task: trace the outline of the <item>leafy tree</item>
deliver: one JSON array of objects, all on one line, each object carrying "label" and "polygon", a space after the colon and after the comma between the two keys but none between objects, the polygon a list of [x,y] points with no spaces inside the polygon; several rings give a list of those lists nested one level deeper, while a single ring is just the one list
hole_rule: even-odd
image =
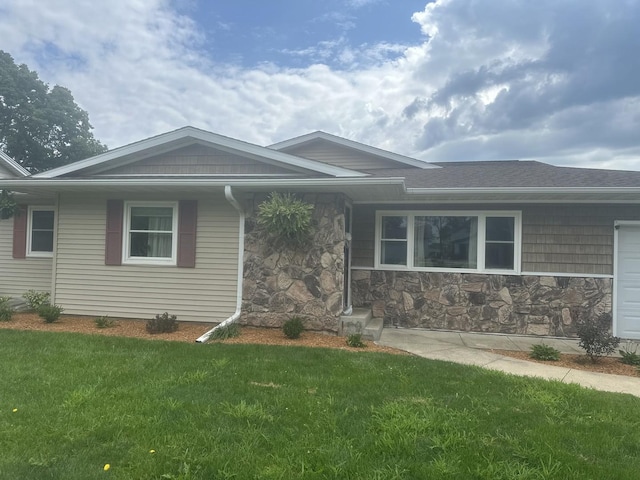
[{"label": "leafy tree", "polygon": [[88,113],[79,107],[68,89],[57,85],[52,88],[40,80],[36,72],[32,71],[25,65],[16,65],[11,55],[0,49],[0,147],[30,172],[36,173],[63,165],[104,152],[108,148],[94,138],[89,120]]}]

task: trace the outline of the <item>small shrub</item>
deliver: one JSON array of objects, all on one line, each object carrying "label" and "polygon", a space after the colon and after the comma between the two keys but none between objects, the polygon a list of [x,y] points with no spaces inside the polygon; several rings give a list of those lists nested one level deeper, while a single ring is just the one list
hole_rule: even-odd
[{"label": "small shrub", "polygon": [[57,305],[45,304],[41,304],[37,310],[37,314],[43,319],[45,323],[52,323],[58,320],[60,316],[63,311],[63,308]]},{"label": "small shrub", "polygon": [[538,344],[531,347],[530,357],[534,359],[545,361],[558,361],[560,358],[560,351],[548,345],[542,344]]},{"label": "small shrub", "polygon": [[168,312],[163,312],[165,313],[156,315],[154,319],[147,320],[146,328],[147,332],[151,334],[164,333],[170,333],[175,332],[178,328],[177,315],[169,315]]},{"label": "small shrub", "polygon": [[613,336],[610,332],[610,328],[612,320],[611,314],[602,314],[597,317],[591,317],[584,319],[577,324],[577,334],[580,339],[579,346],[585,350],[587,356],[595,363],[601,357],[613,353],[620,343],[620,338]]},{"label": "small shrub", "polygon": [[115,326],[115,321],[107,316],[103,316],[95,317],[94,321],[96,325],[96,327],[101,329],[105,328],[109,328]]},{"label": "small shrub", "polygon": [[366,344],[362,341],[362,334],[358,333],[354,333],[349,335],[348,335],[346,339],[346,344],[351,347],[358,348],[365,348]]},{"label": "small shrub", "polygon": [[210,336],[210,340],[223,340],[236,337],[240,335],[240,325],[236,323],[231,323],[225,326],[215,329]]},{"label": "small shrub", "polygon": [[638,344],[630,341],[627,341],[622,349],[618,350],[621,356],[620,361],[625,364],[630,365],[636,366],[640,366],[640,354],[636,353],[639,346]]},{"label": "small shrub", "polygon": [[299,338],[304,329],[303,323],[301,317],[293,317],[285,322],[283,325],[283,331],[286,337],[291,339],[295,339]]},{"label": "small shrub", "polygon": [[9,304],[11,297],[0,297],[0,321],[10,321],[12,318],[14,310]]},{"label": "small shrub", "polygon": [[23,298],[24,298],[30,310],[37,312],[41,306],[50,304],[50,293],[46,292],[38,292],[34,290],[29,290],[23,294]]}]

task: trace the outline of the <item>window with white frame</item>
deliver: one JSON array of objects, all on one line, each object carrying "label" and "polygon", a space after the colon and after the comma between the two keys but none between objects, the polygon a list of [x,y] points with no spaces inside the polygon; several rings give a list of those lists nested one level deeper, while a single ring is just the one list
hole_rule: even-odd
[{"label": "window with white frame", "polygon": [[28,210],[27,245],[27,256],[36,256],[49,257],[53,255],[54,233],[54,226],[55,216],[53,208],[47,207],[41,207],[31,206]]},{"label": "window with white frame", "polygon": [[173,202],[125,202],[123,263],[136,264],[152,264],[175,265],[177,254],[177,203]]},{"label": "window with white frame", "polygon": [[376,213],[376,268],[403,268],[430,271],[491,271],[513,273],[519,271],[520,243],[520,212],[460,212],[456,211],[438,212],[422,212],[387,211]]}]

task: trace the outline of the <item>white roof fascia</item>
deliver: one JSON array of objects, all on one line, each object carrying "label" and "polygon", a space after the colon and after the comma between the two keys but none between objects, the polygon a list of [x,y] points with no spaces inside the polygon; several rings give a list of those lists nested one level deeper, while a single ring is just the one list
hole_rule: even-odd
[{"label": "white roof fascia", "polygon": [[314,140],[321,139],[349,148],[380,157],[386,158],[403,164],[423,169],[442,168],[442,167],[423,161],[381,149],[321,131],[318,131],[304,135],[270,145],[268,148],[276,150],[280,150],[310,142]]},{"label": "white roof fascia", "polygon": [[21,177],[25,177],[31,174],[25,169],[17,162],[8,155],[0,150],[0,161],[5,164],[6,167],[17,174],[17,175]]},{"label": "white roof fascia", "polygon": [[83,169],[100,165],[128,155],[139,153],[168,143],[191,138],[217,146],[260,157],[279,163],[336,177],[361,177],[367,174],[306,159],[274,150],[202,130],[192,127],[183,127],[183,128],[120,147],[96,156],[34,175],[33,178],[53,178],[78,171]]},{"label": "white roof fascia", "polygon": [[410,187],[406,188],[407,194],[420,195],[469,195],[494,193],[499,194],[559,194],[563,193],[568,194],[587,194],[591,193],[598,194],[621,193],[636,193],[640,194],[640,186],[638,187],[485,187],[463,188],[414,188]]},{"label": "white roof fascia", "polygon": [[217,179],[201,178],[183,178],[177,179],[157,178],[131,179],[127,178],[107,179],[100,178],[84,179],[60,179],[56,178],[50,179],[41,178],[35,179],[0,179],[0,188],[27,186],[31,189],[35,187],[49,188],[54,187],[129,186],[133,187],[142,186],[168,186],[181,187],[198,186],[213,187],[229,185],[240,187],[284,187],[307,186],[358,185],[404,185],[404,177],[339,177],[337,178],[287,178],[271,179],[267,178],[237,179],[221,178]]}]

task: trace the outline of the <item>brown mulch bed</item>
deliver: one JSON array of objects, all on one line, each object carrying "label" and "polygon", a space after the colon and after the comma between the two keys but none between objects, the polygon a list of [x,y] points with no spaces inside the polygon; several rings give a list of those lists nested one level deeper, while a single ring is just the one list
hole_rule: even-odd
[{"label": "brown mulch bed", "polygon": [[[214,325],[206,323],[180,322],[178,330],[172,333],[158,334],[149,334],[146,330],[146,321],[138,319],[114,319],[115,326],[107,328],[96,328],[95,317],[62,315],[58,321],[49,324],[45,323],[36,313],[16,313],[10,322],[0,322],[0,329],[7,329],[70,332],[99,335],[131,337],[152,340],[158,340],[179,341],[192,343],[205,332],[211,329]],[[272,328],[264,328],[242,327],[240,337],[224,340],[224,343],[282,345],[332,348],[353,351],[369,351],[399,354],[406,354],[406,352],[388,347],[380,346],[365,340],[366,348],[355,348],[347,346],[345,338],[335,335],[304,331],[299,339],[288,339],[280,329]]]},{"label": "brown mulch bed", "polygon": [[[129,337],[157,340],[179,341],[193,343],[200,336],[211,328],[212,324],[204,323],[181,322],[176,332],[165,334],[150,334],[145,330],[146,321],[138,319],[114,319],[116,325],[108,328],[97,328],[94,321],[96,317],[63,315],[55,323],[47,324],[38,316],[32,313],[16,313],[10,322],[0,322],[0,329],[72,332],[86,334]],[[397,354],[409,354],[403,351],[378,345],[365,340],[366,348],[354,348],[346,346],[345,337],[307,331],[302,333],[301,338],[293,340],[286,337],[280,328],[267,328],[242,327],[240,337],[224,340],[224,343],[243,344],[259,344],[332,348],[350,351],[370,351]],[[601,358],[595,365],[584,355],[562,354],[560,361],[550,362],[537,361],[529,357],[529,352],[496,350],[491,352],[519,359],[554,366],[612,374],[640,377],[637,367],[623,364],[617,358],[609,357]]]},{"label": "brown mulch bed", "polygon": [[602,357],[594,364],[586,355],[560,354],[560,361],[547,361],[535,360],[529,356],[529,352],[504,350],[491,350],[491,352],[514,358],[552,366],[576,369],[608,374],[622,375],[636,377],[640,377],[638,367],[630,365],[623,364],[618,357]]}]

